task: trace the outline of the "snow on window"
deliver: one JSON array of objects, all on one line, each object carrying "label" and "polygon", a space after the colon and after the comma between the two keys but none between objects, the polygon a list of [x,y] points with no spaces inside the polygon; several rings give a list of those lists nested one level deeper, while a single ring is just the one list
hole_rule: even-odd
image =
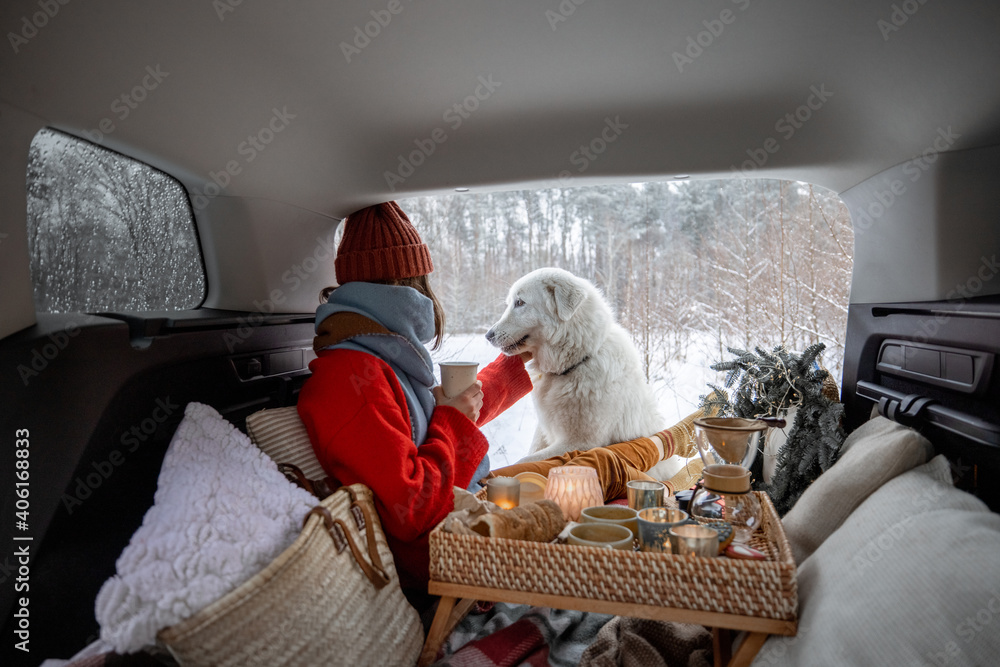
[{"label": "snow on window", "polygon": [[196,308],[204,299],[205,281],[200,250],[186,193],[175,180],[139,162],[59,132],[44,129],[35,136],[30,149],[27,178],[27,221],[35,306],[38,312],[75,312],[175,310]]}]

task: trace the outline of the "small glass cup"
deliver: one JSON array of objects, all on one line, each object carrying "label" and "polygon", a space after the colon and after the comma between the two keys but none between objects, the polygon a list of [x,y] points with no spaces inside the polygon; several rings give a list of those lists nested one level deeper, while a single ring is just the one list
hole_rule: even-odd
[{"label": "small glass cup", "polygon": [[717,556],[719,548],[718,532],[706,527],[694,524],[681,524],[670,529],[670,536],[676,539],[677,549],[674,553],[683,556]]},{"label": "small glass cup", "polygon": [[502,509],[510,509],[519,506],[521,482],[515,478],[509,477],[496,477],[488,479],[486,484],[487,494],[487,500],[495,504]]},{"label": "small glass cup", "polygon": [[666,492],[666,486],[661,482],[638,480],[632,480],[627,483],[627,499],[629,507],[638,511],[642,510],[649,507],[659,507],[664,505],[664,499]]},{"label": "small glass cup", "polygon": [[549,472],[544,497],[557,503],[568,521],[578,521],[583,508],[603,504],[604,500],[604,493],[602,489],[595,469],[583,466],[568,465],[552,468]]},{"label": "small glass cup", "polygon": [[665,553],[676,553],[676,549],[673,545],[674,540],[670,535],[670,529],[689,522],[689,516],[685,511],[662,507],[650,507],[640,511],[638,515],[639,542],[640,550]]}]

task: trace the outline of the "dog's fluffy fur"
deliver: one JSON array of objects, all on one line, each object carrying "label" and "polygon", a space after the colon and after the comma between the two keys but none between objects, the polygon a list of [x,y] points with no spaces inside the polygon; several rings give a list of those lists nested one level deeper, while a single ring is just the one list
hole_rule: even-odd
[{"label": "dog's fluffy fur", "polygon": [[506,311],[485,336],[491,343],[509,355],[530,351],[533,357],[528,367],[535,382],[533,393],[537,413],[538,425],[529,453],[522,461],[537,461],[578,449],[587,449],[654,434],[665,427],[652,392],[645,379],[638,353],[624,329],[615,322],[611,309],[597,288],[590,282],[561,269],[545,268],[531,272],[517,281],[508,292]]}]

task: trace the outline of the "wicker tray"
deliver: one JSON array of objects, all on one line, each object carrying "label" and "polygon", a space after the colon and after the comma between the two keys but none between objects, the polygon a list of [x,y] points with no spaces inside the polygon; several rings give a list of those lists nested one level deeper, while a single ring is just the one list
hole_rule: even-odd
[{"label": "wicker tray", "polygon": [[679,556],[494,538],[490,539],[452,534],[436,528],[430,533],[430,580],[481,587],[617,602],[695,610],[791,621],[796,620],[797,608],[796,565],[779,519],[768,496],[756,491],[761,503],[763,518],[761,527],[750,542],[768,557],[763,561],[741,560],[726,558],[688,558]]}]

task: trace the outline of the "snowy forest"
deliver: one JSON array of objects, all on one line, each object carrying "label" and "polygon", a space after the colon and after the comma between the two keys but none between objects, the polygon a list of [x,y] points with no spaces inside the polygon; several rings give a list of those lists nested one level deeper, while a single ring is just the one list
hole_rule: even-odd
[{"label": "snowy forest", "polygon": [[640,349],[648,379],[661,378],[674,361],[685,361],[694,343],[711,346],[710,359],[730,358],[725,348],[782,345],[799,352],[813,342],[826,343],[823,363],[839,381],[842,364],[853,249],[853,234],[847,209],[833,192],[805,183],[758,179],[680,181],[419,198],[400,201],[430,248],[435,265],[431,283],[446,309],[448,333],[482,333],[501,315],[509,285],[529,271],[546,266],[562,267],[597,284]]},{"label": "snowy forest", "polygon": [[[430,248],[435,267],[431,282],[446,308],[448,334],[482,334],[501,315],[509,286],[522,275],[543,266],[561,267],[594,282],[603,292],[640,349],[648,379],[668,379],[678,362],[705,363],[730,358],[725,348],[782,345],[796,352],[818,341],[828,346],[821,360],[836,379],[840,377],[852,265],[853,234],[847,209],[835,194],[809,184],[785,181],[728,179],[679,181],[415,198],[400,201]],[[139,163],[54,131],[44,130],[33,141],[28,170],[28,224],[36,307],[42,312],[181,309],[196,307],[204,292],[204,275],[185,193],[176,181]]]}]

